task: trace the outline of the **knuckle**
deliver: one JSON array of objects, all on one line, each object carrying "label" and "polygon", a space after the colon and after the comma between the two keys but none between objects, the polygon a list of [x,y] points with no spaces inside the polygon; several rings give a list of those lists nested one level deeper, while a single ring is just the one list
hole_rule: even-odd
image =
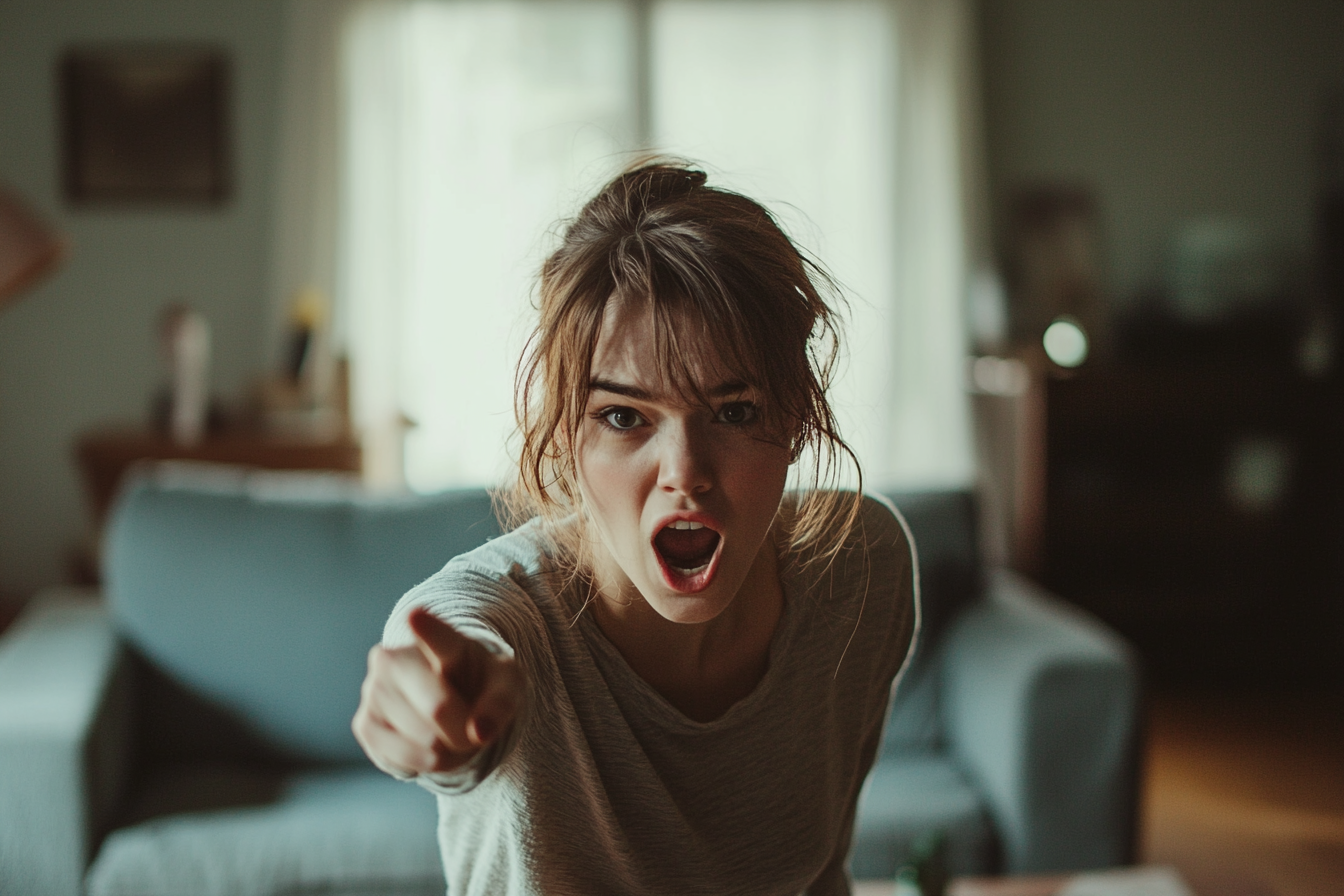
[{"label": "knuckle", "polygon": [[362,709],[356,713],[352,721],[352,729],[358,737],[369,740],[379,728],[383,727],[379,722],[369,711]]},{"label": "knuckle", "polygon": [[398,766],[413,772],[419,772],[428,770],[428,766],[425,762],[424,752],[413,745],[403,741],[397,744],[395,751],[389,751],[389,758]]},{"label": "knuckle", "polygon": [[449,728],[457,714],[454,702],[447,696],[434,702],[429,715],[440,728]]},{"label": "knuckle", "polygon": [[445,743],[439,742],[428,752],[430,769],[434,771],[452,771],[459,767],[464,761],[462,754]]}]

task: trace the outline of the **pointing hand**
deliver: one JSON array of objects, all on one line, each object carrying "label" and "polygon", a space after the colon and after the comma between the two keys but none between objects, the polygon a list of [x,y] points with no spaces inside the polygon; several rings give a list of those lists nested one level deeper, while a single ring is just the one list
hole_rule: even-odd
[{"label": "pointing hand", "polygon": [[384,771],[402,776],[459,769],[499,736],[513,720],[522,699],[523,676],[515,660],[497,655],[423,608],[415,608],[408,619],[415,643],[403,648],[372,647],[368,659],[368,671],[361,690],[361,703],[351,723],[354,736],[374,764]]}]

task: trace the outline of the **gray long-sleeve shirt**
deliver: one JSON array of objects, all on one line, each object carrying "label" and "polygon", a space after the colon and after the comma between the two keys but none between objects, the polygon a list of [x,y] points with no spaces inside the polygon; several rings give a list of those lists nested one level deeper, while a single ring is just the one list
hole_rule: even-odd
[{"label": "gray long-sleeve shirt", "polygon": [[632,670],[571,589],[563,589],[535,521],[458,558],[402,598],[387,623],[383,643],[398,647],[412,641],[406,619],[412,606],[424,606],[469,635],[514,653],[528,680],[526,704],[506,737],[455,776],[421,776],[420,783],[439,794],[439,836],[449,893],[566,896],[605,894],[826,894],[850,892],[845,865],[859,790],[876,754],[894,680],[911,650],[917,624],[917,577],[912,544],[898,515],[884,502],[866,498],[860,526],[831,566],[801,573],[782,563],[784,608],[769,649],[769,668],[753,692],[710,723],[687,719]]}]

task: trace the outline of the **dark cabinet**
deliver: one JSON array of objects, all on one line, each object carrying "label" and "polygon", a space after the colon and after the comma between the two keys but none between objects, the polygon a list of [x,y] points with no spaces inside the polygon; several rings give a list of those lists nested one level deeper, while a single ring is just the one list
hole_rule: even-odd
[{"label": "dark cabinet", "polygon": [[1044,577],[1049,586],[1107,621],[1138,644],[1151,675],[1157,680],[1299,679],[1338,672],[1344,643],[1344,406],[1338,382],[1307,378],[1289,367],[1256,363],[1171,362],[1098,367],[1050,381],[1047,388],[1047,455]]}]

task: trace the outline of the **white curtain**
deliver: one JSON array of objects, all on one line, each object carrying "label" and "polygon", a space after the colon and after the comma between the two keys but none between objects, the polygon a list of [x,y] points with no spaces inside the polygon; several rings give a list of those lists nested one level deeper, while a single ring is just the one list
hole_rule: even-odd
[{"label": "white curtain", "polygon": [[[342,294],[351,310],[350,347],[355,365],[354,398],[357,415],[368,431],[383,431],[403,411],[415,424],[405,435],[405,476],[414,489],[497,482],[507,475],[514,367],[526,336],[528,296],[553,223],[613,169],[616,155],[632,141],[631,16],[620,0],[568,2],[424,2],[365,6],[351,20],[346,51],[347,126]],[[373,460],[391,468],[394,459],[376,446]]]},{"label": "white curtain", "polygon": [[[340,58],[343,103],[335,289],[353,367],[355,409],[372,471],[386,483],[404,476],[415,489],[497,482],[508,472],[512,371],[530,322],[528,300],[535,270],[555,235],[547,230],[624,164],[642,142],[705,162],[714,182],[742,190],[774,209],[792,235],[836,275],[850,296],[847,354],[834,397],[845,433],[860,455],[868,482],[877,487],[967,484],[973,475],[963,370],[963,293],[982,228],[971,146],[969,0],[654,0],[641,7],[631,0],[423,0],[360,4],[346,18]],[[401,452],[397,422],[403,413],[414,421]]]},{"label": "white curtain", "polygon": [[850,301],[843,370],[832,397],[844,435],[862,459],[869,482],[884,483],[893,477],[887,445],[893,420],[886,398],[893,356],[887,349],[897,272],[895,186],[897,89],[894,8],[884,1],[763,3],[752,0],[693,0],[655,4],[652,24],[653,121],[656,144],[713,164],[715,180],[763,201],[778,214],[792,236],[841,280]]},{"label": "white curtain", "polygon": [[898,83],[895,209],[898,221],[895,242],[897,277],[886,347],[893,364],[883,400],[892,417],[885,471],[890,482],[903,486],[968,485],[976,479],[972,432],[964,376],[968,345],[965,314],[973,281],[991,265],[988,241],[987,201],[980,139],[973,0],[897,0]]}]

